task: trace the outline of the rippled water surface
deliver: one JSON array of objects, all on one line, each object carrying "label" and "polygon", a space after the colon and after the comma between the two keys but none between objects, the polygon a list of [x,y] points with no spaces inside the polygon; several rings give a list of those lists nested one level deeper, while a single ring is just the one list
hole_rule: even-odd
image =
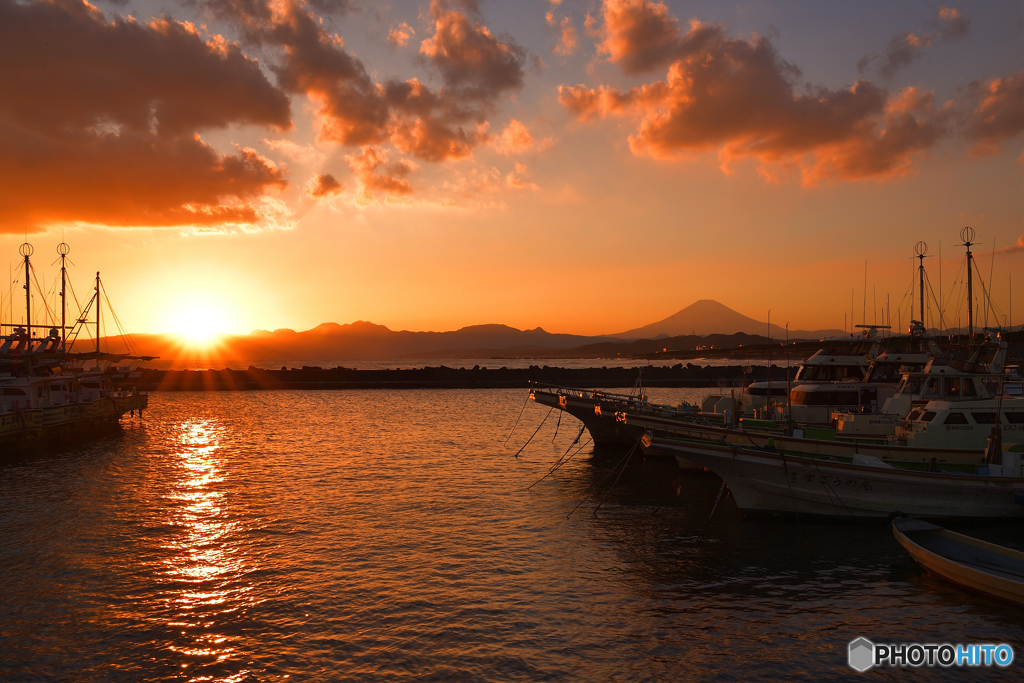
[{"label": "rippled water surface", "polygon": [[[1024,663],[1024,611],[948,587],[920,571],[881,524],[849,524],[742,518],[727,495],[708,521],[721,482],[712,475],[679,471],[675,464],[631,458],[612,490],[624,452],[595,453],[590,445],[528,491],[570,447],[579,427],[530,403],[507,446],[503,444],[523,404],[524,390],[154,393],[144,420],[125,420],[123,431],[79,447],[4,458],[0,476],[0,680],[149,681],[403,680],[750,680],[757,677],[832,679],[849,677],[845,645],[860,634],[878,642],[1009,642]],[[1019,548],[1024,546],[1020,525],[970,524],[957,529]],[[995,678],[1000,671],[930,671],[943,678]],[[683,390],[661,390],[654,400],[694,399]],[[901,671],[876,670],[869,675],[898,679]],[[518,457],[514,455],[540,425],[536,436]]]}]

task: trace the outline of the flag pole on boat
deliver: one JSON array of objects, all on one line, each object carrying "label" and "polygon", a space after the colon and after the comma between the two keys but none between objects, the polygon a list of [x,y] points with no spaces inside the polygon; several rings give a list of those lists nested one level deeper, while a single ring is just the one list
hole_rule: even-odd
[{"label": "flag pole on boat", "polygon": [[973,312],[972,257],[971,248],[975,235],[975,231],[969,225],[961,230],[960,236],[963,241],[963,246],[967,247],[967,287],[969,330],[968,347],[970,348],[973,344]]},{"label": "flag pole on boat", "polygon": [[61,288],[60,292],[61,306],[61,353],[66,354],[66,339],[67,335],[66,328],[66,257],[70,250],[69,245],[62,241],[57,247],[61,263]]},{"label": "flag pole on boat", "polygon": [[919,307],[921,325],[926,327],[924,306],[925,302],[925,294],[924,279],[925,273],[923,263],[928,250],[927,244],[923,241],[919,241],[915,246],[915,254],[919,261],[919,294],[920,300]]},{"label": "flag pole on boat", "polygon": [[27,345],[25,348],[26,370],[28,376],[32,376],[32,362],[31,358],[32,344],[31,294],[31,272],[30,257],[33,253],[34,249],[31,244],[26,241],[19,247],[19,252],[24,258],[24,287],[26,294],[26,321]]}]

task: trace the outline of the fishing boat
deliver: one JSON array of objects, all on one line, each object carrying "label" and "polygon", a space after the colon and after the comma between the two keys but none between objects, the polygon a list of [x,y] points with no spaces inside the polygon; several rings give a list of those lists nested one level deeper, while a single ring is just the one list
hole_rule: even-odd
[{"label": "fishing boat", "polygon": [[928,572],[965,589],[1024,606],[1024,553],[947,530],[939,526],[912,518],[901,517],[893,520],[892,529],[896,539],[919,565]]},{"label": "fishing boat", "polygon": [[[747,446],[731,443],[719,435],[693,426],[649,433],[642,438],[643,449],[676,456],[678,461],[700,465],[712,471],[724,481],[741,511],[748,514],[766,513],[858,518],[886,518],[896,509],[921,518],[985,518],[1024,517],[1024,478],[1010,466],[996,468],[983,464],[929,462],[923,469],[921,463],[897,459],[886,460],[861,452],[855,452],[849,456],[817,455],[780,449],[771,440],[763,447]],[[1012,453],[1010,460],[1020,463],[1019,453]]]},{"label": "fishing boat", "polygon": [[[93,297],[69,326],[66,305],[67,274],[65,260],[70,248],[63,243],[58,247],[61,263],[61,307],[59,324],[49,307],[43,306],[49,319],[45,325],[33,324],[31,261],[32,247],[26,242],[19,250],[24,259],[25,301],[25,322],[20,324],[7,323],[0,325],[0,329],[9,328],[8,334],[0,333],[0,443],[28,444],[43,440],[79,436],[116,426],[125,413],[141,413],[148,405],[148,394],[114,387],[112,382],[118,363],[138,364],[154,357],[105,353],[100,350],[100,305],[102,286],[97,272]],[[75,341],[84,327],[95,325],[95,351],[74,351]],[[48,330],[45,336],[34,336],[39,329]]]}]

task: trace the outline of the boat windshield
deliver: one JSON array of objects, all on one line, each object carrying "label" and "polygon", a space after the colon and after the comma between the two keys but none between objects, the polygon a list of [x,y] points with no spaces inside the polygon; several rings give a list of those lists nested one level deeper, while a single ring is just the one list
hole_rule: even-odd
[{"label": "boat windshield", "polygon": [[849,379],[862,380],[866,369],[861,366],[835,365],[817,365],[805,364],[799,368],[794,379],[806,382],[831,382],[844,381]]}]

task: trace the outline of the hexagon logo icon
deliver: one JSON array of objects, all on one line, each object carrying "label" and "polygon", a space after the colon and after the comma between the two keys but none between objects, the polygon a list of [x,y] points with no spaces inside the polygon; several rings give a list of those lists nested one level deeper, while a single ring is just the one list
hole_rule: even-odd
[{"label": "hexagon logo icon", "polygon": [[874,662],[874,644],[870,641],[863,637],[859,637],[849,643],[849,649],[848,662],[850,667],[859,672],[864,672],[873,666]]}]

